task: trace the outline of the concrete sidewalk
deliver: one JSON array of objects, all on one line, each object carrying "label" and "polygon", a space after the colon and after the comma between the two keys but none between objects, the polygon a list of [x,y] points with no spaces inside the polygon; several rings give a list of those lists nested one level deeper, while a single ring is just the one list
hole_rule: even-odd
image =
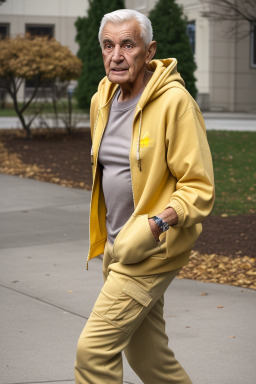
[{"label": "concrete sidewalk", "polygon": [[[214,112],[204,112],[203,114],[207,130],[217,130],[240,131],[256,131],[256,114],[242,113],[236,113]],[[0,129],[21,129],[21,125],[19,119],[16,117],[0,117]],[[84,119],[76,127],[90,128],[89,115],[84,115]],[[42,125],[40,119],[41,118],[37,118],[33,124],[33,128],[40,128]],[[48,126],[50,127],[54,124],[54,120],[48,118],[47,121]],[[59,121],[59,127],[64,127],[63,122]]]},{"label": "concrete sidewalk", "polygon": [[256,114],[236,113],[214,112],[204,112],[203,114],[207,130],[217,130],[238,131],[256,131]]},{"label": "concrete sidewalk", "polygon": [[[0,238],[1,276],[0,290],[1,296],[1,351],[0,384],[74,383],[73,370],[77,340],[102,285],[101,261],[98,257],[89,263],[89,271],[85,271],[88,246],[88,221],[90,193],[86,191],[70,189],[47,183],[0,174],[0,213],[1,217]],[[255,329],[256,307],[256,292],[248,289],[176,279],[167,291],[165,299],[165,313],[170,345],[175,351],[177,357],[190,375],[194,384],[255,384],[256,370],[256,340]],[[132,384],[142,383],[124,362],[124,382]]]}]

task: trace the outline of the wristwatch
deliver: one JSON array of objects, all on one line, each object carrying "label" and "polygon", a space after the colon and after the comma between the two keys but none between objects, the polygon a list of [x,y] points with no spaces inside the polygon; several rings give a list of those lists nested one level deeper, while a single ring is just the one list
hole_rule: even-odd
[{"label": "wristwatch", "polygon": [[163,232],[167,231],[170,227],[168,223],[163,221],[160,217],[156,216],[152,217],[152,218],[162,231]]}]

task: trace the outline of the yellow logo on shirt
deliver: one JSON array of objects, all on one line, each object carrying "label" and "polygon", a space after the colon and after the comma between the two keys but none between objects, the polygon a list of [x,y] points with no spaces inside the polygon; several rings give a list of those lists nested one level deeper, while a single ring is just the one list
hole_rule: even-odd
[{"label": "yellow logo on shirt", "polygon": [[140,147],[143,148],[153,147],[154,145],[154,139],[151,137],[149,132],[147,131],[146,131],[142,138],[140,140]]}]

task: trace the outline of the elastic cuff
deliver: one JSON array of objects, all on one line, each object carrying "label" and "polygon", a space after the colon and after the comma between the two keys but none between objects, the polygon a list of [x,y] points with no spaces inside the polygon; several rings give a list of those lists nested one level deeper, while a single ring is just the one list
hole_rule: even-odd
[{"label": "elastic cuff", "polygon": [[174,209],[176,212],[178,216],[178,221],[176,225],[172,227],[179,227],[183,225],[184,221],[184,211],[182,206],[177,200],[173,199],[172,199],[166,208],[170,207]]}]

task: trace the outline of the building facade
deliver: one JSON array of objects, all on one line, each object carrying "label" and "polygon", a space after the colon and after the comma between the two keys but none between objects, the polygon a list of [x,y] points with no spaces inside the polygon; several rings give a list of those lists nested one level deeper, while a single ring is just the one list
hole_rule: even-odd
[{"label": "building facade", "polygon": [[[182,5],[188,21],[187,29],[197,65],[196,73],[198,93],[197,100],[202,110],[240,112],[256,112],[256,25],[249,34],[249,25],[246,21],[230,25],[225,22],[214,22],[202,17],[201,12],[207,5],[197,0],[176,0]],[[88,6],[88,0],[8,0],[0,6],[0,36],[23,34],[27,32],[34,34],[45,34],[55,37],[61,44],[69,47],[75,55],[78,47],[75,41],[76,29],[74,24],[78,16],[85,16]],[[126,8],[135,9],[147,15],[155,4],[157,0],[125,0]],[[23,98],[25,90],[21,90],[20,98]]]}]

